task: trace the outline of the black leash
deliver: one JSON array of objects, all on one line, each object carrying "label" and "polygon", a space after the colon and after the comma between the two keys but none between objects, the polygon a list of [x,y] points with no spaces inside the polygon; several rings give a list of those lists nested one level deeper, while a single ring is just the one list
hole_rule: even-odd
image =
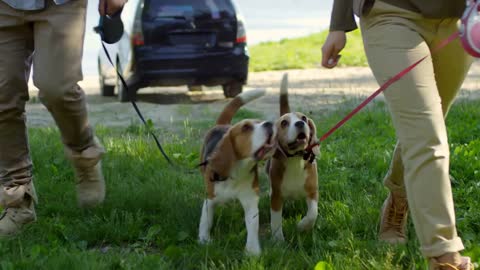
[{"label": "black leash", "polygon": [[[96,32],[100,35],[101,39],[101,43],[108,60],[112,66],[115,70],[117,75],[125,89],[127,96],[131,97],[135,96],[130,94],[130,90],[125,80],[120,72],[113,62],[109,53],[104,43],[105,38],[104,33],[104,23],[110,18],[106,15],[101,17],[99,25],[95,28]],[[149,127],[143,115],[137,105],[133,99],[130,101],[140,119],[146,128],[150,135],[152,135],[158,148],[164,157],[170,165],[174,165],[169,157],[164,150],[159,140],[152,130]],[[115,17],[120,21],[121,26],[121,34],[123,34],[123,25],[120,19],[121,10],[112,16]],[[105,12],[107,12],[107,3],[105,0]]]},{"label": "black leash", "polygon": [[[158,138],[148,126],[148,125],[143,115],[134,100],[130,101],[136,112],[142,122],[147,129],[147,130],[153,137],[158,148],[161,152],[164,157],[168,162],[169,164],[173,165],[172,161],[171,160],[164,150]],[[103,49],[106,55],[108,60],[112,66],[113,66],[119,78],[127,93],[127,96],[131,96],[129,92],[130,90],[127,85],[126,81],[120,73],[118,69],[114,64],[109,54],[103,41],[101,41]]]}]

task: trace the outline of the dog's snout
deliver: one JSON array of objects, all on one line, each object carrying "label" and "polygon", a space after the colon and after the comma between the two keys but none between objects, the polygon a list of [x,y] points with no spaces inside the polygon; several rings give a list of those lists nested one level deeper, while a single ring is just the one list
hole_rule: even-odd
[{"label": "dog's snout", "polygon": [[303,128],[305,125],[306,124],[302,121],[298,121],[295,123],[295,127],[299,128]]}]

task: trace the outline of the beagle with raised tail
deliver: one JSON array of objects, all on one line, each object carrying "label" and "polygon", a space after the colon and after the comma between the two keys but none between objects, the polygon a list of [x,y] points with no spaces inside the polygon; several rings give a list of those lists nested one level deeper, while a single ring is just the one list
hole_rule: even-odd
[{"label": "beagle with raised tail", "polygon": [[316,136],[316,127],[312,119],[301,113],[297,112],[290,112],[288,97],[288,77],[286,73],[282,80],[280,95],[280,109],[281,117],[276,121],[275,125],[277,129],[277,137],[276,149],[272,158],[267,162],[266,169],[269,176],[270,184],[271,214],[271,228],[273,239],[283,241],[284,237],[282,227],[282,207],[284,199],[289,198],[306,198],[306,201],[308,209],[306,214],[298,224],[298,229],[302,231],[312,229],[317,218],[318,186],[317,166],[315,158],[319,155],[319,151],[318,140]]},{"label": "beagle with raised tail", "polygon": [[234,98],[224,109],[217,120],[216,125],[207,132],[201,152],[201,171],[203,175],[208,197],[204,200],[199,227],[199,242],[204,243],[210,241],[210,231],[213,223],[214,207],[218,204],[234,199],[238,199],[243,207],[247,232],[246,251],[251,254],[256,255],[260,254],[261,250],[258,237],[259,223],[259,215],[258,204],[259,198],[258,163],[271,157],[273,153],[276,133],[273,122],[246,119],[232,125],[230,123],[234,115],[241,106],[265,94],[265,90],[255,90],[245,92]]}]

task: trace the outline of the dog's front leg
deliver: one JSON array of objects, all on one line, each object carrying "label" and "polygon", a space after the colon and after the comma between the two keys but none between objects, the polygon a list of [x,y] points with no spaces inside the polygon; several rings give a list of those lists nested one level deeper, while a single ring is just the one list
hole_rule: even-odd
[{"label": "dog's front leg", "polygon": [[259,221],[258,196],[253,190],[251,195],[250,193],[249,196],[244,196],[239,199],[244,209],[246,229],[247,229],[247,235],[246,250],[248,254],[255,255],[260,255],[261,249],[258,236],[259,226]]},{"label": "dog's front leg", "polygon": [[199,239],[200,243],[204,244],[209,242],[210,240],[210,231],[213,224],[214,208],[215,205],[214,200],[206,199],[203,204],[201,217],[199,227]]},{"label": "dog's front leg", "polygon": [[306,203],[307,201],[307,208],[308,208],[307,212],[305,216],[298,224],[298,229],[302,231],[309,230],[313,228],[317,218],[318,214],[318,203],[317,199],[307,198]]},{"label": "dog's front leg", "polygon": [[273,188],[272,187],[270,197],[271,195],[271,232],[274,240],[280,241],[284,241],[284,237],[283,233],[282,224],[283,220],[282,215],[282,209],[283,201],[279,190]]}]

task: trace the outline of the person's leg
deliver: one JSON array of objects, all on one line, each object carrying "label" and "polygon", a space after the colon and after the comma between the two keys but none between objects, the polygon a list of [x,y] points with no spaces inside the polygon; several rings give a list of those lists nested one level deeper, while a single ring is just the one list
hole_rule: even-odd
[{"label": "person's leg", "polygon": [[[406,241],[405,226],[407,221],[408,205],[406,199],[404,181],[404,166],[401,157],[401,146],[397,142],[389,169],[384,179],[384,184],[390,191],[389,197],[385,201],[382,211],[382,216],[379,233],[379,239],[392,243],[403,243]],[[449,108],[458,92],[472,62],[472,58],[466,53],[458,40],[454,42],[432,56],[438,91],[440,95],[444,117],[447,115]],[[428,45],[432,49],[448,37],[457,30],[456,18],[442,21],[435,36]]]},{"label": "person's leg", "polygon": [[[404,167],[401,155],[401,146],[398,141],[394,150],[389,168],[383,182],[390,192],[382,207],[381,214],[381,218],[379,230],[379,240],[394,244],[401,243],[405,243],[407,240],[405,229],[408,216],[408,205],[405,188],[404,177]],[[388,25],[392,23],[390,18],[386,17],[383,13],[387,12],[391,12],[391,6],[382,3],[377,1],[367,17],[361,19],[361,27],[367,29],[379,24]],[[403,16],[403,10],[397,8],[392,12],[393,16]],[[406,67],[395,65],[397,72]],[[405,29],[410,27],[405,25]],[[395,45],[393,41],[391,45]],[[411,16],[416,17],[416,15]]]},{"label": "person's leg", "polygon": [[[445,119],[451,106],[461,87],[473,61],[473,57],[466,53],[459,39],[457,39],[437,53],[432,56],[432,60],[438,89],[442,104],[442,108]],[[446,19],[441,22],[439,30],[436,37],[430,44],[431,49],[435,48],[440,43],[458,30],[456,19]]]},{"label": "person's leg", "polygon": [[0,204],[5,210],[0,216],[0,236],[14,234],[25,224],[35,220],[35,212],[33,206],[36,197],[32,181],[32,164],[29,152],[27,133],[25,122],[25,104],[28,99],[28,82],[33,46],[33,35],[30,26],[23,23],[22,14],[0,1],[0,124]]},{"label": "person's leg", "polygon": [[75,151],[81,151],[94,144],[92,128],[88,124],[85,96],[83,90],[79,87],[78,82],[83,79],[81,67],[85,26],[85,0],[78,0],[62,5],[49,4],[44,11],[27,14],[27,20],[34,22],[34,30],[35,52],[33,60],[33,80],[35,85],[39,90],[39,98],[51,113],[61,132],[64,145]]},{"label": "person's leg", "polygon": [[[384,179],[385,186],[390,190],[390,194],[384,204],[379,236],[380,239],[390,242],[402,242],[406,241],[405,228],[408,206],[405,199],[404,174],[404,168],[401,156],[401,146],[397,143],[392,158],[390,167]],[[445,118],[464,80],[472,62],[473,58],[467,54],[458,40],[457,40],[432,56],[433,64],[438,91],[441,99],[442,109]],[[429,47],[433,49],[441,42],[447,38],[457,30],[457,24],[455,19],[447,19],[440,23],[439,31],[434,39],[429,43]]]},{"label": "person's leg", "polygon": [[33,59],[33,77],[34,83],[39,89],[39,96],[41,101],[51,113],[61,133],[67,156],[73,163],[77,178],[77,193],[80,206],[93,206],[103,201],[105,194],[105,186],[101,170],[100,160],[104,150],[94,137],[92,129],[88,122],[85,95],[78,83],[82,78],[81,62],[82,58],[85,27],[86,0],[75,0],[59,6],[49,2],[46,9],[40,12],[32,12],[27,14],[26,19],[34,23],[34,33],[35,53]]},{"label": "person's leg", "polygon": [[[459,40],[456,40],[450,44],[436,54],[432,56],[432,61],[434,68],[435,78],[441,101],[444,118],[446,118],[449,110],[464,80],[473,61],[473,57],[467,54],[463,48]],[[470,269],[471,265],[469,258],[462,257],[456,252],[450,252],[430,260],[430,270],[451,269],[450,265],[456,265],[457,269]],[[446,19],[440,23],[440,27],[436,37],[430,44],[430,48],[434,48],[441,42],[458,30],[457,25],[457,20],[453,19]]]},{"label": "person's leg", "polygon": [[[473,58],[467,54],[458,40],[457,40],[432,56],[438,91],[440,95],[444,117],[448,114],[449,109],[453,102],[464,80],[473,61]],[[403,166],[400,153],[400,146],[397,142],[389,170],[384,180],[384,184],[392,191],[404,193]],[[442,27],[436,38],[428,46],[433,49],[442,41],[446,39],[451,33],[458,31],[457,24],[455,19],[449,19],[441,23]]]},{"label": "person's leg", "polygon": [[[449,151],[445,124],[440,96],[436,84],[432,60],[428,58],[409,74],[386,90],[385,95],[401,147],[401,159],[404,164],[404,175],[406,192],[417,235],[420,241],[422,253],[427,257],[435,257],[450,252],[456,252],[463,249],[463,244],[456,231],[452,196],[448,171],[449,163]],[[402,10],[390,10],[386,12],[373,8],[371,14],[361,20],[367,58],[377,81],[381,84],[404,68],[410,65],[430,52],[424,33],[433,32],[435,28],[417,30],[418,26],[415,20],[420,18],[411,18],[401,19],[404,15]],[[413,13],[405,16],[415,16]]]}]

